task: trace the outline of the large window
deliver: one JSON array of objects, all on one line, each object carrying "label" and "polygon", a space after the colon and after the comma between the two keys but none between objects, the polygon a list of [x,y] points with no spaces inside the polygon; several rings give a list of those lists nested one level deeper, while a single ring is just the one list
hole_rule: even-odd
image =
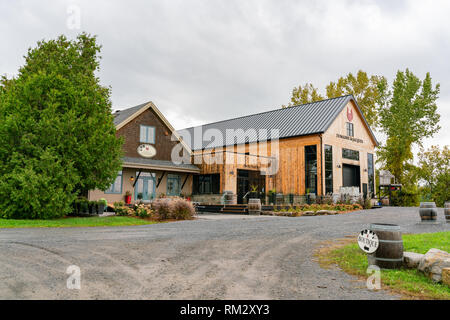
[{"label": "large window", "polygon": [[333,193],[333,163],[332,146],[328,145],[325,145],[325,192],[326,194]]},{"label": "large window", "polygon": [[119,171],[118,175],[115,180],[113,184],[106,190],[105,189],[105,193],[110,194],[121,194],[122,192],[122,171]]},{"label": "large window", "polygon": [[374,184],[375,180],[374,169],[374,161],[373,154],[368,153],[368,188],[369,194],[372,198],[374,195]]},{"label": "large window", "polygon": [[142,143],[146,143],[155,144],[155,127],[142,125],[140,127],[140,142]]},{"label": "large window", "polygon": [[353,123],[348,122],[346,123],[347,131],[347,136],[353,137],[354,135],[354,127]]},{"label": "large window", "polygon": [[179,175],[169,174],[167,178],[167,195],[170,196],[179,196],[181,192],[180,183],[180,177]]},{"label": "large window", "polygon": [[193,190],[194,194],[219,194],[220,192],[220,175],[218,174],[208,174],[206,175],[194,175],[193,180]]},{"label": "large window", "polygon": [[305,177],[306,179],[305,184],[306,188],[306,193],[317,193],[317,145],[311,146],[305,146]]},{"label": "large window", "polygon": [[355,160],[359,160],[359,151],[348,149],[343,148],[342,151],[342,157],[346,159]]}]

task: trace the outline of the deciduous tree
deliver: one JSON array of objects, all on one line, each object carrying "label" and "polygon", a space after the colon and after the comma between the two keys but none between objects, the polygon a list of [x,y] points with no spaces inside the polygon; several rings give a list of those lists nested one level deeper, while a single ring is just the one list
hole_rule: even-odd
[{"label": "deciduous tree", "polygon": [[336,82],[330,82],[326,89],[327,97],[332,98],[350,94],[355,97],[369,125],[374,128],[378,126],[378,102],[380,98],[380,94],[378,86],[379,83],[386,80],[384,77],[374,75],[368,76],[366,72],[359,70],[355,77],[351,72],[344,77],[339,78]]},{"label": "deciduous tree", "polygon": [[440,116],[437,112],[437,108],[436,101],[438,97],[440,85],[433,86],[430,74],[427,73],[425,79],[422,81],[407,69],[405,72],[398,71],[396,78],[393,83],[392,89],[389,89],[388,82],[384,80],[379,83],[380,96],[379,102],[380,106],[380,125],[383,131],[387,136],[386,143],[382,145],[378,154],[378,160],[382,162],[385,168],[389,170],[396,178],[399,183],[414,183],[405,179],[405,170],[407,163],[412,161],[413,157],[412,148],[413,144],[421,145],[424,138],[432,137],[440,128],[438,124]]}]

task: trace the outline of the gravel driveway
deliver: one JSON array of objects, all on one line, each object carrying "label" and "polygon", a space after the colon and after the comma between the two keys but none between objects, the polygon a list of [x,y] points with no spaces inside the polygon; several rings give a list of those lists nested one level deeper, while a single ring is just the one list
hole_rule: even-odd
[{"label": "gravel driveway", "polygon": [[[336,269],[329,270],[321,269],[313,259],[313,251],[323,241],[356,234],[372,222],[396,223],[400,225],[405,233],[450,231],[450,224],[445,224],[443,210],[439,210],[439,225],[419,225],[418,209],[402,208],[384,208],[334,216],[289,218],[285,217],[260,217],[201,215],[196,221],[189,221],[130,227],[36,229],[0,229],[0,299],[392,299],[399,298],[383,292],[371,292],[365,289],[365,283]],[[70,290],[66,288],[66,267],[77,264],[81,270],[81,290]]]}]

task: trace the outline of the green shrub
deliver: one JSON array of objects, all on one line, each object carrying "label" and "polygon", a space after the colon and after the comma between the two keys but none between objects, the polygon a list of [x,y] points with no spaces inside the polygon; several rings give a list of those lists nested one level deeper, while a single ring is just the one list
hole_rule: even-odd
[{"label": "green shrub", "polygon": [[400,190],[391,192],[390,203],[391,206],[408,207],[415,207],[419,206],[419,195],[417,191],[418,190],[411,190],[404,189]]},{"label": "green shrub", "polygon": [[[51,151],[44,151],[39,158],[31,159],[25,159],[24,155],[15,153],[11,155],[8,163],[0,163],[0,217],[8,219],[46,219],[59,218],[72,212],[72,204],[76,197],[72,192],[77,178],[66,177],[70,171]],[[20,139],[26,139],[25,136]]]}]

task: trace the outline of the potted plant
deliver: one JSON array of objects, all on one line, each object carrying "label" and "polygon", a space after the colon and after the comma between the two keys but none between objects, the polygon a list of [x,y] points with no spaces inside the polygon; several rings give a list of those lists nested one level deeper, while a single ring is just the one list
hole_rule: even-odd
[{"label": "potted plant", "polygon": [[103,198],[101,199],[97,202],[97,214],[103,214],[104,211],[107,205],[107,203],[106,199]]},{"label": "potted plant", "polygon": [[130,204],[131,202],[131,193],[130,191],[126,191],[125,196],[125,202],[126,204]]},{"label": "potted plant", "polygon": [[97,210],[97,202],[95,201],[88,201],[88,208],[89,212],[87,213],[91,214],[95,214]]},{"label": "potted plant", "polygon": [[249,198],[252,199],[257,199],[258,197],[258,186],[256,185],[251,185],[250,188]]},{"label": "potted plant", "polygon": [[88,200],[84,198],[80,198],[78,201],[79,205],[79,210],[78,214],[81,215],[85,215],[89,213],[89,204]]},{"label": "potted plant", "polygon": [[289,202],[292,206],[294,202],[294,193],[291,189],[291,193],[289,195]]},{"label": "potted plant", "polygon": [[275,205],[276,203],[276,189],[272,189],[270,190],[269,191],[269,202],[271,205]]}]

